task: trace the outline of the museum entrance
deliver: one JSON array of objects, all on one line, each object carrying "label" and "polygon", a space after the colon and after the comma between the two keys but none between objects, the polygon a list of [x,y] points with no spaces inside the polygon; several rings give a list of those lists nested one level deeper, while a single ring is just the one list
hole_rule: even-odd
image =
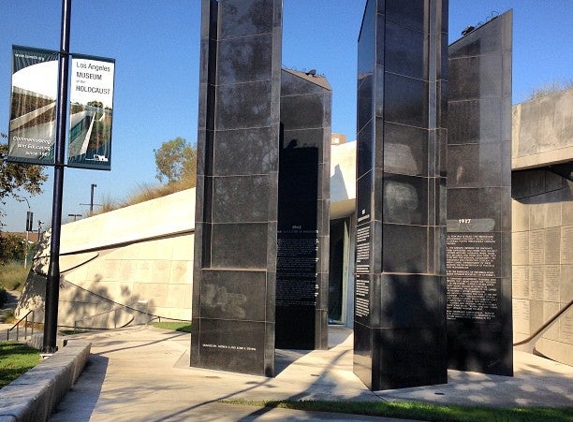
[{"label": "museum entrance", "polygon": [[329,270],[328,320],[329,324],[345,324],[346,320],[347,298],[348,300],[347,289],[348,277],[346,276],[348,267],[349,218],[343,218],[330,221],[330,247]]}]

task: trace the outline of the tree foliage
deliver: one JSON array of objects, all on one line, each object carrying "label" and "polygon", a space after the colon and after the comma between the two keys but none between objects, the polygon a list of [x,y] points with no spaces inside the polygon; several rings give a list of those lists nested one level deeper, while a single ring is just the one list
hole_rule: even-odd
[{"label": "tree foliage", "polygon": [[[8,145],[4,143],[0,143],[0,229],[2,226],[2,217],[5,215],[1,207],[5,202],[7,198],[12,198],[18,201],[23,201],[22,193],[26,192],[30,195],[37,195],[42,193],[42,184],[46,181],[48,177],[44,172],[42,166],[16,163],[9,162],[4,159],[8,152]],[[1,138],[7,138],[6,134],[1,133]]]},{"label": "tree foliage", "polygon": [[2,233],[0,236],[0,264],[5,264],[11,261],[15,261],[23,259],[25,253],[31,250],[35,246],[30,243],[26,249],[26,240],[19,236],[11,234]]},{"label": "tree foliage", "polygon": [[183,185],[182,188],[194,187],[196,184],[197,150],[183,138],[178,137],[169,141],[163,142],[160,148],[154,151],[157,170],[156,178],[162,183],[172,184],[179,183]]}]

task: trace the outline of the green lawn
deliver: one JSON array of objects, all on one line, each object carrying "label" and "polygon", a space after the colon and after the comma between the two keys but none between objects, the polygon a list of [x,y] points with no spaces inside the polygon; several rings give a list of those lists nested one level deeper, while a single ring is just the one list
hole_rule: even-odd
[{"label": "green lawn", "polygon": [[573,421],[573,408],[542,408],[538,407],[508,408],[469,407],[459,406],[436,405],[408,402],[356,402],[334,401],[272,401],[260,402],[237,400],[225,400],[223,403],[248,405],[312,411],[342,413],[418,420],[432,422],[569,422]]},{"label": "green lawn", "polygon": [[8,384],[30,369],[40,363],[40,354],[38,350],[17,342],[0,342],[0,388],[1,388]]},{"label": "green lawn", "polygon": [[153,322],[151,325],[155,327],[164,329],[168,330],[179,331],[187,333],[191,333],[191,323],[189,322],[184,321],[178,322],[171,321],[169,322]]}]

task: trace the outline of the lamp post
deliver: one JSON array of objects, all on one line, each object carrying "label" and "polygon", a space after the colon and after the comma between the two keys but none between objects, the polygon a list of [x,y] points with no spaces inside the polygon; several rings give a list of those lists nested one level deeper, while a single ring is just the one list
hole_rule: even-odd
[{"label": "lamp post", "polygon": [[94,183],[92,183],[92,189],[90,199],[90,214],[93,214],[94,210],[94,192],[96,187],[97,189],[97,185]]},{"label": "lamp post", "polygon": [[90,208],[90,215],[93,214],[94,200],[94,193],[95,189],[97,186],[97,184],[91,184],[91,191]]},{"label": "lamp post", "polygon": [[91,186],[90,202],[89,204],[83,203],[78,204],[83,206],[88,205],[90,206],[89,216],[92,216],[93,214],[94,206],[101,206],[101,204],[95,204],[94,201],[94,195],[95,189],[97,186],[97,184],[92,183]]},{"label": "lamp post", "polygon": [[26,238],[24,248],[24,268],[28,267],[27,266],[28,247],[29,239],[29,232],[32,231],[33,219],[33,214],[31,211],[30,205],[28,200],[24,196],[24,200],[26,201],[28,207],[26,219]]},{"label": "lamp post", "polygon": [[38,220],[37,234],[38,243],[40,243],[41,239],[41,234],[42,226],[44,223],[40,220]]},{"label": "lamp post", "polygon": [[65,148],[68,93],[69,55],[71,12],[71,0],[62,0],[62,16],[59,64],[58,92],[56,122],[56,140],[54,146],[54,182],[52,212],[52,233],[50,241],[50,259],[46,287],[45,305],[44,332],[42,351],[45,354],[53,354],[58,350],[56,345],[60,274],[59,260],[63,193]]}]

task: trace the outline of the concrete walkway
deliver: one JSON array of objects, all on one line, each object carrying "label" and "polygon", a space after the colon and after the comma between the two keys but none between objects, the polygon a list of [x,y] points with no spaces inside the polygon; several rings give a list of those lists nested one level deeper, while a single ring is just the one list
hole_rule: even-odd
[{"label": "concrete walkway", "polygon": [[[14,324],[9,324],[4,321],[4,313],[10,310],[13,312],[16,308],[18,304],[18,301],[21,295],[21,292],[13,290],[7,290],[7,300],[6,302],[0,311],[0,341],[8,340],[8,335],[7,330],[11,329]],[[10,334],[10,339],[15,341],[16,333],[16,328]],[[21,336],[25,335],[23,327],[21,330]]]},{"label": "concrete walkway", "polygon": [[401,400],[415,400],[435,403],[482,404],[497,406],[573,406],[573,368],[520,352],[515,352],[515,377],[491,376],[450,370],[448,385],[370,392],[352,373],[352,331],[341,327],[331,327],[329,334],[330,349],[326,351],[311,351],[277,350],[276,359],[279,374],[274,378],[269,378],[189,368],[190,335],[141,326],[122,330],[75,336],[92,342],[92,357],[76,384],[64,399],[50,421],[54,422],[163,421],[296,421],[325,420],[392,421],[392,419],[316,413],[225,404],[219,402],[225,399],[270,400],[289,399],[298,400],[309,399],[386,401]]}]

